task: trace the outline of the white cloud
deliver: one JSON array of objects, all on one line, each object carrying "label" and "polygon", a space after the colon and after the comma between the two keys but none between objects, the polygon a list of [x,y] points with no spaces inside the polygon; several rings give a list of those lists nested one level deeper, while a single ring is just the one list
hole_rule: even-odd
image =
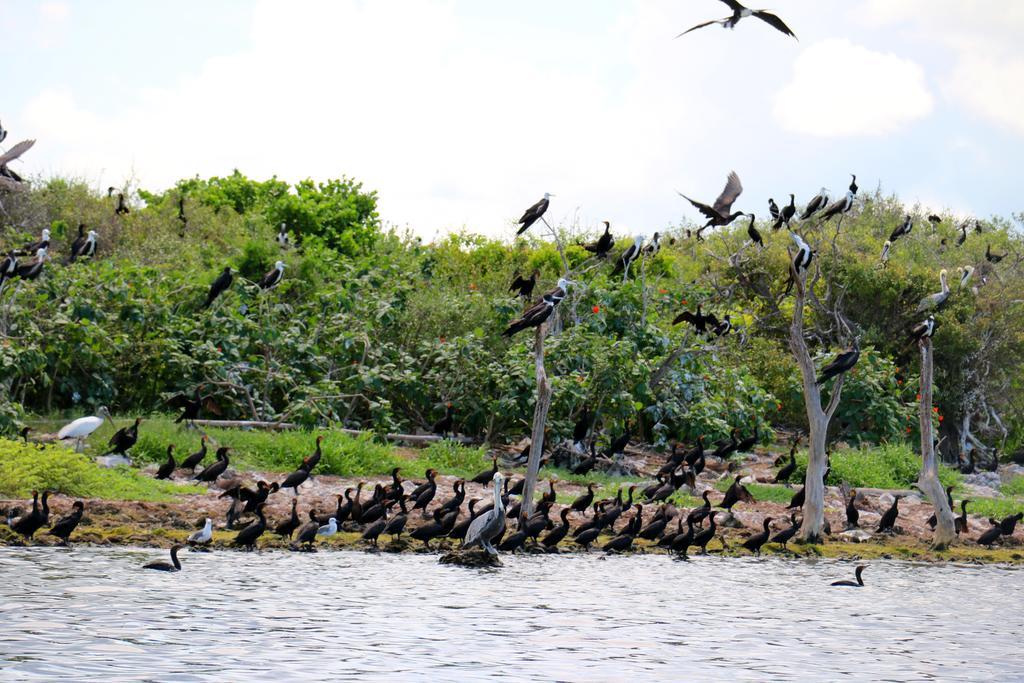
[{"label": "white cloud", "polygon": [[952,104],[961,106],[1020,135],[1024,135],[1024,88],[1024,59],[1022,55],[1020,38],[1024,31],[1024,3],[999,0],[977,0],[967,3],[956,0],[905,0],[899,3],[888,0],[868,0],[861,14],[868,24],[877,27],[897,25],[908,27],[911,36],[946,49],[953,55],[952,66],[938,77],[943,92]]},{"label": "white cloud", "polygon": [[1009,129],[1019,135],[1024,135],[1024,66],[1024,59],[1001,59],[977,55],[963,55],[950,75],[946,84],[946,90],[950,97],[961,103],[974,113],[989,119]]},{"label": "white cloud", "polygon": [[795,132],[824,137],[831,137],[888,134],[915,120],[925,117],[933,110],[933,99],[926,84],[923,69],[914,62],[894,55],[876,52],[842,39],[829,39],[812,45],[804,50],[794,63],[792,80],[777,93],[774,109],[775,116],[784,127]]},{"label": "white cloud", "polygon": [[[614,193],[617,200],[645,201],[653,191],[668,196],[692,127],[687,123],[707,117],[699,95],[664,87],[671,68],[665,53],[679,50],[668,38],[652,48],[647,36],[665,27],[654,7],[613,35],[587,33],[535,51],[516,44],[492,45],[486,36],[473,35],[450,3],[415,0],[402,3],[322,2],[257,4],[253,15],[249,48],[209,59],[200,70],[169,86],[127,92],[112,116],[99,116],[81,106],[72,92],[47,90],[36,96],[24,109],[25,125],[62,152],[49,162],[66,173],[81,174],[107,168],[108,178],[94,180],[100,187],[133,173],[146,188],[164,187],[182,176],[224,174],[236,166],[251,176],[324,179],[348,173],[381,192],[383,216],[429,235],[438,229],[466,226],[485,233],[508,233],[511,221],[546,190],[560,196],[551,211],[556,220],[572,216],[579,205]],[[586,58],[605,59],[609,43],[622,50],[615,59],[637,75],[610,86],[599,70],[586,68]]]}]

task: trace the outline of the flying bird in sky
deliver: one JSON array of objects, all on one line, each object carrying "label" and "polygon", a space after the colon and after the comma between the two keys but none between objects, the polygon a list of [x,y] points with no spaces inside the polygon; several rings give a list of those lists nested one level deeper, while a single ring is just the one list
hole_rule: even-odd
[{"label": "flying bird in sky", "polygon": [[749,9],[735,0],[721,0],[733,11],[732,15],[722,19],[711,20],[697,25],[679,34],[677,38],[692,31],[715,24],[720,24],[725,28],[732,29],[741,19],[751,16],[758,18],[770,25],[779,31],[796,39],[795,35],[787,25],[776,15],[763,9]]}]

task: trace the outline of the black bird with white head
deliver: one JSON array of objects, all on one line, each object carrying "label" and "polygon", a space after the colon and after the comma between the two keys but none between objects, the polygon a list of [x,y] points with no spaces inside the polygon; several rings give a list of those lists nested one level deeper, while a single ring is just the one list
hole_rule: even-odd
[{"label": "black bird with white head", "polygon": [[285,267],[284,262],[279,260],[271,270],[264,274],[259,283],[259,287],[264,290],[268,290],[274,288],[282,281]]},{"label": "black bird with white head", "polygon": [[613,276],[623,273],[623,278],[627,278],[630,265],[639,258],[642,252],[645,238],[643,234],[638,233],[634,238],[634,242],[620,256],[612,272]]},{"label": "black bird with white head", "polygon": [[827,206],[829,199],[829,190],[823,186],[818,193],[808,203],[800,216],[800,220],[806,220],[818,211],[823,209]]},{"label": "black bird with white head", "polygon": [[851,174],[853,179],[845,196],[841,199],[834,202],[826,208],[821,216],[821,222],[827,221],[838,215],[847,213],[852,209],[858,188],[856,184],[856,174]]},{"label": "black bird with white head", "polygon": [[520,226],[517,232],[517,236],[521,235],[533,225],[536,221],[541,219],[549,207],[549,199],[553,194],[545,192],[543,198],[527,209],[517,223]]},{"label": "black bird with white head", "polygon": [[735,0],[722,0],[732,11],[732,15],[725,18],[708,21],[697,25],[679,34],[677,38],[695,30],[715,24],[719,24],[725,28],[732,30],[741,19],[752,16],[758,18],[784,34],[797,38],[791,30],[778,16],[763,9],[749,9]]},{"label": "black bird with white head", "polygon": [[556,305],[564,299],[567,294],[568,286],[573,283],[565,278],[561,278],[554,289],[542,296],[541,300],[529,308],[516,320],[509,324],[503,335],[510,337],[523,330],[533,327],[537,327],[546,321],[552,313]]}]

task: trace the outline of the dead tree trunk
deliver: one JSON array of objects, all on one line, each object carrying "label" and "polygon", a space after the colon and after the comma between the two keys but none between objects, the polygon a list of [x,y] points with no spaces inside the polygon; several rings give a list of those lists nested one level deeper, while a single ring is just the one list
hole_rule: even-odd
[{"label": "dead tree trunk", "polygon": [[544,338],[546,334],[546,324],[543,323],[536,328],[535,345],[535,366],[537,390],[537,394],[531,440],[531,444],[521,508],[520,524],[533,513],[534,495],[544,443],[544,437],[547,415],[550,407],[552,392],[546,373],[544,361]]},{"label": "dead tree trunk", "polygon": [[931,338],[927,337],[920,342],[921,358],[919,420],[920,424],[922,463],[918,484],[920,489],[927,495],[934,508],[937,522],[932,541],[932,549],[941,550],[947,548],[955,538],[954,516],[949,504],[947,496],[938,477],[938,468],[934,445],[932,426],[933,361]]},{"label": "dead tree trunk", "polygon": [[845,373],[836,380],[827,408],[822,409],[821,396],[816,381],[816,370],[804,339],[804,323],[803,318],[807,279],[806,269],[801,275],[793,273],[796,291],[792,324],[790,330],[790,348],[800,368],[809,430],[809,459],[805,482],[805,502],[803,508],[803,518],[799,539],[805,542],[820,542],[824,523],[824,499],[825,487],[823,479],[827,465],[826,442],[829,423],[839,404]]}]

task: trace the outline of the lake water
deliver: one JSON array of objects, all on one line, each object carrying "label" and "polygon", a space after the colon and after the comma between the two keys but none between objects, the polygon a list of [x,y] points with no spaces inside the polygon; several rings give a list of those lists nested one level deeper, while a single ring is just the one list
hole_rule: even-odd
[{"label": "lake water", "polygon": [[174,574],[140,570],[144,562],[168,557],[165,550],[0,548],[0,680],[137,681],[352,679],[446,681],[493,679],[599,681],[626,680],[1024,680],[1024,573],[1016,568],[873,562],[865,572],[866,588],[830,588],[830,581],[853,577],[850,562],[698,557],[686,562],[663,556],[505,556],[501,570],[477,570],[438,565],[436,556],[322,552],[315,554],[218,552],[181,554],[184,571]]}]

